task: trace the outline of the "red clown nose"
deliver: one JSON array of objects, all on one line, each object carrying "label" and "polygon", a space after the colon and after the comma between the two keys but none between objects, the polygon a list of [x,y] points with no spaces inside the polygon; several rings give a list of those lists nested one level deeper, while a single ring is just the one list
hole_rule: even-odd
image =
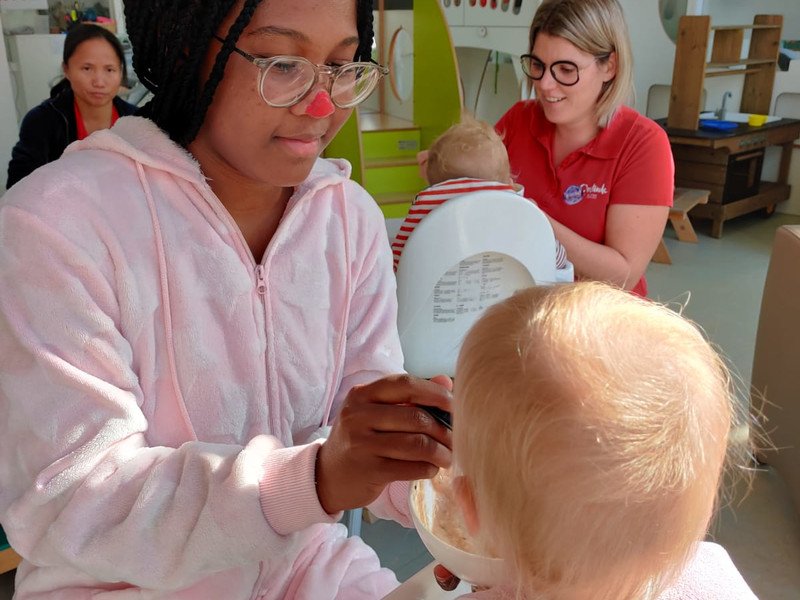
[{"label": "red clown nose", "polygon": [[307,106],[306,114],[315,118],[324,118],[333,114],[335,107],[329,95],[326,91],[320,90],[311,103]]}]

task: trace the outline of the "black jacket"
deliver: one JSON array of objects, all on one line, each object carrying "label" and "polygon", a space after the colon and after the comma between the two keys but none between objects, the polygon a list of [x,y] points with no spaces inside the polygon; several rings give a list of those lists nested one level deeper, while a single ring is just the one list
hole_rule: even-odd
[{"label": "black jacket", "polygon": [[[19,140],[13,149],[8,169],[7,189],[41,166],[59,158],[67,146],[77,139],[77,126],[74,111],[74,95],[68,85],[65,90],[30,110],[23,119],[20,127]],[[113,102],[120,117],[133,114],[136,107],[115,96]]]}]

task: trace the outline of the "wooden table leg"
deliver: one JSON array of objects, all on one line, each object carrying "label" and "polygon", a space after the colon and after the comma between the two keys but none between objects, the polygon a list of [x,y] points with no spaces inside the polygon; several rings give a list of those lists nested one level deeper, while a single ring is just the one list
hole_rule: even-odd
[{"label": "wooden table leg", "polygon": [[722,237],[724,219],[720,216],[713,218],[711,232],[711,236],[717,239]]},{"label": "wooden table leg", "polygon": [[661,264],[672,264],[671,257],[665,244],[663,238],[659,242],[659,244],[651,260],[654,262]]}]

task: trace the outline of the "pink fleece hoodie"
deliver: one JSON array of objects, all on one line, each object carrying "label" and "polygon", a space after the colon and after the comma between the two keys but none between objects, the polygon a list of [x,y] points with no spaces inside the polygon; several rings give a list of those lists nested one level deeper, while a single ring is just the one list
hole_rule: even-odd
[{"label": "pink fleece hoodie", "polygon": [[[697,551],[687,565],[679,579],[668,589],[660,594],[655,600],[758,600],[738,571],[725,549],[714,543],[702,542],[698,544]],[[460,596],[460,600],[519,600],[518,595],[510,588],[493,588],[485,591]],[[531,600],[544,600],[540,598]]]},{"label": "pink fleece hoodie", "polygon": [[[343,527],[320,507],[314,484],[314,464],[320,441],[308,443],[318,430],[329,423],[350,387],[402,370],[403,361],[396,330],[396,303],[390,249],[380,211],[365,191],[348,179],[349,164],[319,159],[306,182],[298,187],[260,265],[254,260],[236,224],[212,192],[194,159],[146,119],[130,117],[69,147],[63,157],[14,186],[0,202],[0,518],[13,546],[25,559],[17,574],[17,598],[102,599],[377,599],[397,585],[394,575],[380,568],[374,552],[357,539],[346,539]],[[371,509],[408,524],[406,485],[394,484]]]}]

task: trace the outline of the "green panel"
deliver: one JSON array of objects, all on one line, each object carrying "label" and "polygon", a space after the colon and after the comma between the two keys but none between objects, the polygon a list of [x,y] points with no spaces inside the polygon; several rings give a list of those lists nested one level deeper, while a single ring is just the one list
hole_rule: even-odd
[{"label": "green panel", "polygon": [[371,168],[366,170],[364,187],[373,195],[403,192],[407,192],[416,193],[425,187],[425,182],[420,178],[418,165],[414,165],[377,168]]},{"label": "green panel", "polygon": [[356,108],[341,129],[323,152],[323,156],[327,158],[343,158],[349,161],[352,166],[352,170],[351,179],[363,185],[364,177],[363,152],[361,146],[361,135],[359,130],[358,117],[358,113]]},{"label": "green panel", "polygon": [[363,132],[362,137],[364,153],[364,157],[368,160],[372,158],[406,157],[415,157],[420,148],[420,130],[391,130],[389,131],[375,131]]},{"label": "green panel", "polygon": [[414,5],[414,55],[420,59],[414,61],[414,123],[420,127],[422,148],[428,148],[433,140],[445,130],[460,120],[463,102],[459,81],[458,67],[450,33],[440,3],[436,0],[415,0]]},{"label": "green panel", "polygon": [[405,218],[412,203],[395,203],[391,204],[380,205],[380,209],[381,209],[385,218]]},{"label": "green panel", "polygon": [[5,533],[2,528],[1,526],[0,528],[0,550],[3,550],[9,547],[8,541]]}]

